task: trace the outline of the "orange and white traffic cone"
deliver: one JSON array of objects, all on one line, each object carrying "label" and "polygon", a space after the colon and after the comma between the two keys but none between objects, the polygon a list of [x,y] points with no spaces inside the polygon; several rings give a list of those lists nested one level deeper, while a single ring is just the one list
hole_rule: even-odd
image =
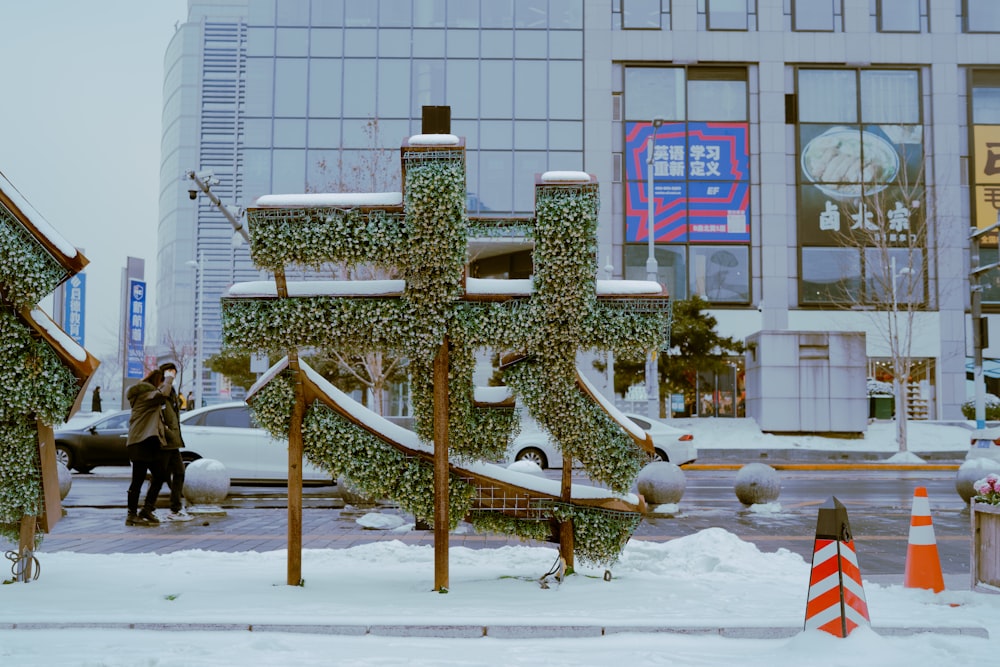
[{"label": "orange and white traffic cone", "polygon": [[904,587],[934,590],[936,594],[944,589],[943,576],[930,511],[929,501],[925,487],[916,487],[914,493],[904,578]]},{"label": "orange and white traffic cone", "polygon": [[859,567],[845,506],[832,496],[819,510],[804,628],[821,630],[838,637],[846,637],[859,625],[871,625]]}]

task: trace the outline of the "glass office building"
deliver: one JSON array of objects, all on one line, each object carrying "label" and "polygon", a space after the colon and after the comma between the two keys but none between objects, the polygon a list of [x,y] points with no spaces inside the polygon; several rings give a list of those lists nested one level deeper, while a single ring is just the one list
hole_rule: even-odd
[{"label": "glass office building", "polygon": [[[395,162],[370,179],[372,146],[395,151],[405,137],[419,132],[422,105],[450,105],[453,133],[467,138],[469,211],[503,214],[533,212],[533,174],[551,169],[584,170],[598,176],[602,197],[598,265],[617,277],[644,278],[652,233],[660,280],[678,300],[695,294],[707,300],[722,334],[742,339],[758,331],[864,331],[871,377],[884,378],[889,351],[884,332],[886,296],[915,306],[910,385],[917,417],[957,419],[968,394],[967,367],[971,353],[969,230],[995,223],[1000,205],[1000,60],[992,65],[990,44],[1000,32],[1000,8],[990,0],[370,0],[189,0],[189,15],[166,52],[158,292],[160,342],[194,340],[200,327],[206,356],[219,350],[219,296],[232,282],[257,278],[245,246],[233,247],[230,223],[205,197],[189,200],[185,170],[213,171],[213,190],[227,205],[248,206],[261,194],[339,189],[374,190],[399,188]],[[741,359],[733,359],[733,372],[700,378],[694,409],[701,414],[737,414],[743,388]],[[869,230],[873,214],[892,219],[892,240],[845,244],[844,237]],[[480,275],[520,276],[524,259],[512,255],[475,266]],[[981,294],[988,320],[1000,311],[1000,282],[987,275]],[[205,374],[204,399],[212,403],[230,394],[219,378]],[[654,169],[654,220],[648,220],[647,169]],[[981,263],[996,261],[996,237],[986,236]],[[645,158],[654,118],[659,119],[652,165]],[[878,279],[892,265],[892,286]]]}]

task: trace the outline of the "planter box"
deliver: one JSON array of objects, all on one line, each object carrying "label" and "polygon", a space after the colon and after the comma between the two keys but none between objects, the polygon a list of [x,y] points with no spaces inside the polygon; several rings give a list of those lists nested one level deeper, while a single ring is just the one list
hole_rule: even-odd
[{"label": "planter box", "polygon": [[971,586],[973,591],[1000,593],[1000,506],[973,502],[971,506],[972,536],[971,575]]}]

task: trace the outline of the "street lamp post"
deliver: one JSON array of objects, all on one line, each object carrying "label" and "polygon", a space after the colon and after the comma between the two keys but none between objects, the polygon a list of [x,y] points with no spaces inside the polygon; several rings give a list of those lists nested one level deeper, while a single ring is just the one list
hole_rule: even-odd
[{"label": "street lamp post", "polygon": [[984,229],[970,228],[970,299],[974,366],[973,378],[975,395],[975,414],[976,428],[980,430],[985,429],[985,385],[983,369],[983,349],[989,345],[986,327],[986,320],[982,316],[981,300],[983,287],[979,282],[981,274],[1000,268],[1000,261],[984,266],[980,266],[980,239],[987,234],[996,234],[1000,228],[1000,211],[998,211],[996,223]]},{"label": "street lamp post", "polygon": [[202,368],[203,354],[203,260],[201,251],[199,251],[197,260],[189,260],[185,263],[193,268],[195,277],[195,296],[197,307],[197,320],[195,330],[195,398],[195,407],[201,407],[203,395],[203,372]]},{"label": "street lamp post", "polygon": [[[652,131],[647,143],[647,202],[648,206],[647,223],[647,231],[648,254],[646,264],[647,281],[658,282],[658,265],[655,255],[655,208],[654,185],[654,156],[656,135],[660,127],[664,122],[664,118],[657,116],[652,119]],[[647,355],[645,374],[648,405],[647,409],[649,418],[659,418],[659,392],[657,350],[653,349]]]}]

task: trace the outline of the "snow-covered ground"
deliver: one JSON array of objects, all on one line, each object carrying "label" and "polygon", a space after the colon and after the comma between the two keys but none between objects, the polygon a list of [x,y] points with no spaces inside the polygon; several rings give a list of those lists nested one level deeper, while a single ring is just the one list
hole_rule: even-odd
[{"label": "snow-covered ground", "polygon": [[[35,582],[0,586],[0,666],[100,666],[331,665],[738,665],[742,667],[825,666],[935,667],[996,663],[1000,636],[1000,596],[955,589],[936,594],[866,580],[864,588],[874,628],[982,628],[991,639],[942,632],[893,637],[862,627],[843,640],[815,631],[768,639],[651,631],[690,628],[802,628],[811,564],[788,550],[766,553],[722,529],[714,528],[664,543],[632,541],[606,581],[603,568],[579,567],[577,574],[544,590],[537,580],[552,567],[558,553],[554,547],[451,548],[449,594],[433,594],[434,549],[396,541],[339,549],[303,550],[303,587],[286,586],[286,551],[230,553],[195,550],[165,554],[88,554],[40,551],[41,575]],[[873,424],[864,441],[763,435],[750,420],[690,420],[701,446],[763,448],[856,448],[860,451],[895,451],[892,424]],[[969,431],[960,427],[910,423],[911,450],[968,449]],[[400,637],[386,626],[423,625],[460,627],[485,626],[487,638]],[[605,636],[503,639],[497,636],[510,625],[519,628],[565,626],[565,636],[582,627],[605,628]],[[268,629],[280,625],[372,628],[364,636]],[[78,626],[88,624],[167,624],[173,631]],[[74,624],[66,628],[8,629],[25,623]],[[204,624],[237,627],[245,629],[206,629]],[[388,529],[370,516],[365,522]]]}]

